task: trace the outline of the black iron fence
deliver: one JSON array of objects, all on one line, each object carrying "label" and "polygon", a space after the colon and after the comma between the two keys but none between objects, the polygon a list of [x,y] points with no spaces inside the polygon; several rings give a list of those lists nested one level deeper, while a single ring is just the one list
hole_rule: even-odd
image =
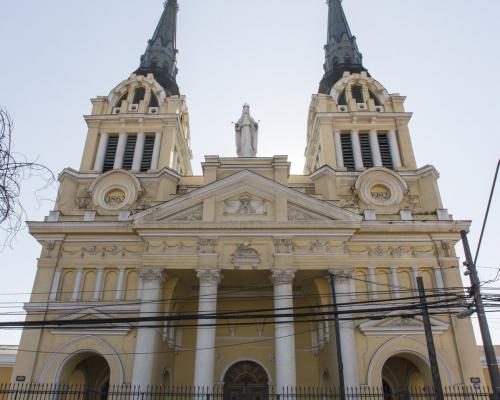
[{"label": "black iron fence", "polygon": [[[245,385],[225,387],[217,386],[213,388],[177,387],[171,387],[153,386],[144,388],[129,386],[116,386],[100,389],[76,386],[39,384],[0,384],[0,400],[163,400],[307,400],[342,400],[343,396],[338,388],[313,387],[300,387],[277,390],[272,387]],[[362,387],[346,389],[345,400],[435,400],[436,396],[433,390],[428,388],[414,388],[402,391],[393,391],[381,388]],[[490,390],[485,387],[471,387],[458,386],[444,388],[444,400],[491,400],[493,397]]]}]

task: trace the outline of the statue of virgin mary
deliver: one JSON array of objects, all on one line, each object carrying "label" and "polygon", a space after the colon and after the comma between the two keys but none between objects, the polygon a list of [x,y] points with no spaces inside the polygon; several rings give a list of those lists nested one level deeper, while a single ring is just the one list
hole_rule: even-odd
[{"label": "statue of virgin mary", "polygon": [[246,103],[243,107],[243,111],[239,121],[235,124],[236,140],[237,153],[238,157],[256,157],[258,140],[258,131],[259,127],[257,122],[250,116],[250,106]]}]

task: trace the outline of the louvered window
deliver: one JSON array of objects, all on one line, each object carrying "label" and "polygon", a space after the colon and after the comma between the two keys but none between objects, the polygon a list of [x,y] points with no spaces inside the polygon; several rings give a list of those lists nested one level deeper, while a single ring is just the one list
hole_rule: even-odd
[{"label": "louvered window", "polygon": [[362,155],[363,165],[366,168],[372,168],[374,165],[373,161],[371,145],[369,135],[368,133],[360,133],[359,136],[361,151]]},{"label": "louvered window", "polygon": [[145,140],[142,160],[141,165],[141,171],[143,172],[147,171],[152,168],[151,167],[155,141],[155,135],[146,135]]},{"label": "louvered window", "polygon": [[353,152],[353,148],[351,138],[351,133],[341,133],[341,144],[343,156],[344,167],[349,171],[355,171],[355,165]]},{"label": "louvered window", "polygon": [[393,169],[393,163],[391,153],[388,136],[387,133],[379,133],[378,136],[379,146],[381,155],[382,163],[383,166],[389,169]]},{"label": "louvered window", "polygon": [[110,135],[108,139],[105,156],[104,159],[103,168],[103,172],[111,171],[114,167],[114,165],[116,153],[118,141],[118,136],[116,135]]},{"label": "louvered window", "polygon": [[127,139],[123,160],[122,167],[122,169],[127,170],[131,170],[132,168],[137,138],[137,136],[128,134]]},{"label": "louvered window", "polygon": [[133,104],[139,104],[139,102],[143,100],[145,96],[145,89],[144,87],[140,87],[135,90],[133,101]]},{"label": "louvered window", "polygon": [[352,96],[354,100],[355,98],[356,103],[364,103],[363,89],[362,86],[357,85],[353,85],[351,88]]}]

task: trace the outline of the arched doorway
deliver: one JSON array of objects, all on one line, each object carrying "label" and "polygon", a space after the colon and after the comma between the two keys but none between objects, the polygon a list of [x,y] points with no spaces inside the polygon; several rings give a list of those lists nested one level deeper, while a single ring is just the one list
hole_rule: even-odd
[{"label": "arched doorway", "polygon": [[394,395],[407,393],[414,389],[421,389],[432,385],[430,370],[427,364],[423,360],[416,356],[411,354],[399,354],[389,358],[385,363],[382,370],[382,379],[385,396],[387,398],[392,398]]},{"label": "arched doorway", "polygon": [[110,369],[108,363],[101,355],[91,352],[83,352],[74,355],[65,362],[61,370],[59,377],[59,384],[64,384],[85,389],[88,393],[86,399],[89,400],[99,400],[106,399],[110,380]]},{"label": "arched doorway", "polygon": [[268,385],[269,379],[265,370],[257,363],[250,361],[241,361],[231,366],[224,376],[224,400],[268,400]]}]

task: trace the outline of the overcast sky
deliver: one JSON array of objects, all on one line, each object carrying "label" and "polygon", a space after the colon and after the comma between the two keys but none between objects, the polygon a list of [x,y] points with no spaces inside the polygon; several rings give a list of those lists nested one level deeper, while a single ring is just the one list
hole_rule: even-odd
[{"label": "overcast sky", "polygon": [[[500,131],[498,120],[500,109],[500,54],[498,42],[500,35],[500,2],[495,0],[344,0],[344,7],[368,70],[391,92],[407,96],[406,109],[415,113],[410,128],[418,166],[433,164],[441,174],[440,187],[444,203],[456,219],[473,219],[471,242],[475,249],[496,162],[500,155]],[[306,119],[311,95],[316,92],[323,73],[323,48],[326,38],[327,7],[324,0],[179,0],[178,58],[180,90],[187,96],[190,113],[194,173],[201,174],[200,164],[205,154],[235,155],[233,122],[239,117],[243,103],[250,102],[253,116],[260,121],[259,155],[288,154],[294,173],[302,173],[306,140]],[[31,158],[37,158],[57,173],[67,166],[78,169],[87,131],[82,115],[90,113],[90,98],[106,94],[138,67],[139,60],[162,12],[162,0],[2,0],[1,24],[0,104],[9,110],[15,121],[15,149]],[[26,301],[32,286],[40,245],[24,231],[19,234],[13,248],[0,253],[0,302]],[[500,264],[496,250],[500,244],[500,196],[498,192],[479,259],[481,279],[493,278]],[[54,204],[35,201],[34,190],[42,183],[32,180],[23,184],[23,200],[31,220],[40,220]],[[17,344],[20,333],[0,331],[0,344]],[[500,315],[491,314],[490,319],[495,341],[500,344]],[[8,296],[4,293],[25,293]]]}]

